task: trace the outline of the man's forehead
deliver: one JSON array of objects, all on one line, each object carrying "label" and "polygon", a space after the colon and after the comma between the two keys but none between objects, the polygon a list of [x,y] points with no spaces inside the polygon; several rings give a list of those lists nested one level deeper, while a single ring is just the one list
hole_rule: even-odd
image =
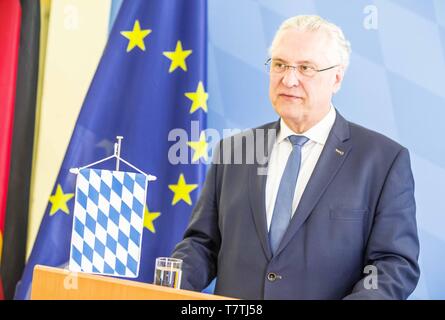
[{"label": "man's forehead", "polygon": [[293,41],[303,40],[315,43],[326,43],[329,39],[328,33],[323,30],[316,30],[310,31],[312,30],[305,31],[294,28],[289,28],[281,31],[278,35],[278,40],[285,41],[290,41],[295,40]]},{"label": "man's forehead", "polygon": [[286,62],[302,63],[303,62],[314,62],[312,63],[322,62],[329,57],[330,40],[326,33],[322,31],[301,31],[294,29],[287,29],[282,31],[281,31],[276,40],[275,45],[272,51],[272,58],[282,60]]}]

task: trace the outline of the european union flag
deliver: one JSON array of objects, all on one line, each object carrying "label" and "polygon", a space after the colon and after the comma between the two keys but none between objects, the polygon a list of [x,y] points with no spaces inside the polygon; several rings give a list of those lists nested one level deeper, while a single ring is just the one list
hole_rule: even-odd
[{"label": "european union flag", "polygon": [[[132,0],[123,2],[101,60],[85,100],[44,216],[29,260],[16,292],[16,299],[28,298],[34,265],[40,264],[59,267],[68,264],[73,216],[74,193],[76,176],[68,172],[70,168],[83,166],[113,154],[113,146],[116,136],[123,136],[121,156],[143,171],[157,176],[158,180],[149,184],[145,212],[141,264],[138,280],[152,283],[155,257],[170,255],[175,245],[182,237],[205,176],[205,161],[207,157],[207,144],[205,134],[207,106],[206,77],[206,0]],[[115,165],[112,160],[108,165],[101,165],[99,169],[113,169]],[[186,132],[188,141],[178,147],[178,139],[182,141]],[[186,158],[178,156],[178,152],[187,154]]]}]

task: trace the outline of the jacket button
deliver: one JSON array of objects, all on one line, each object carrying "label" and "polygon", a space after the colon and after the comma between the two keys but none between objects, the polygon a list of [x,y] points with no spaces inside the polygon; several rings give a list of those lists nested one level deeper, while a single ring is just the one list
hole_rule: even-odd
[{"label": "jacket button", "polygon": [[278,278],[276,273],[272,272],[271,272],[267,274],[267,278],[269,281],[274,282]]}]

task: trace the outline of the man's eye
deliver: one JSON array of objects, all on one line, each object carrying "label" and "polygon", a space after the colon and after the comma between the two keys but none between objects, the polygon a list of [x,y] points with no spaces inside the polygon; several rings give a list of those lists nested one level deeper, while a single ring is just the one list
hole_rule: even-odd
[{"label": "man's eye", "polygon": [[282,69],[286,66],[282,63],[276,62],[275,64],[274,62],[274,67],[277,69]]},{"label": "man's eye", "polygon": [[308,71],[314,69],[310,66],[306,65],[300,65],[300,70],[303,71]]}]

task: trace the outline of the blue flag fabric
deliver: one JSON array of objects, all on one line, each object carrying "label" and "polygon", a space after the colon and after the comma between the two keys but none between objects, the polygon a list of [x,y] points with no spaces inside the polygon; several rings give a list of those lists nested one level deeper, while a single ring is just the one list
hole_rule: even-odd
[{"label": "blue flag fabric", "polygon": [[[86,97],[44,216],[31,254],[21,280],[17,287],[15,299],[23,299],[29,297],[33,268],[38,264],[57,267],[66,266],[69,260],[76,175],[69,172],[70,168],[81,167],[113,154],[113,144],[117,136],[123,136],[121,157],[146,173],[157,176],[157,181],[149,182],[145,212],[140,271],[136,280],[151,283],[153,279],[155,257],[170,255],[175,245],[182,237],[205,176],[205,135],[201,134],[206,126],[207,99],[206,86],[206,51],[207,9],[205,0],[132,0],[123,2],[100,63]],[[170,135],[174,129],[188,133],[188,141],[185,145],[188,161],[170,161],[176,153],[169,151],[178,141],[180,134]],[[97,169],[113,170],[116,164],[109,160]],[[194,137],[192,127],[200,128]],[[185,151],[183,147],[174,150]]]}]

